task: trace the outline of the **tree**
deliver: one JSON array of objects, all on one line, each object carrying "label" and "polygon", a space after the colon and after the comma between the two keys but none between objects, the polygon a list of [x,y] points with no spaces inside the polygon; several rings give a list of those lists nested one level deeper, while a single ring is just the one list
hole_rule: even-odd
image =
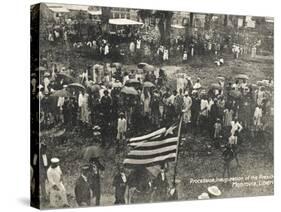
[{"label": "tree", "polygon": [[104,32],[108,32],[109,28],[109,20],[111,16],[111,8],[107,7],[102,7],[102,13],[101,17],[102,31]]},{"label": "tree", "polygon": [[145,25],[145,21],[146,19],[151,17],[152,15],[152,11],[150,10],[139,10],[138,9],[137,14]]},{"label": "tree", "polygon": [[210,30],[211,25],[213,16],[215,15],[212,14],[206,14],[205,17],[205,28],[206,30]]},{"label": "tree", "polygon": [[166,43],[170,39],[171,21],[172,17],[174,13],[170,11],[156,11],[154,14],[155,17],[159,19],[158,26],[160,33],[160,42],[162,43]]}]

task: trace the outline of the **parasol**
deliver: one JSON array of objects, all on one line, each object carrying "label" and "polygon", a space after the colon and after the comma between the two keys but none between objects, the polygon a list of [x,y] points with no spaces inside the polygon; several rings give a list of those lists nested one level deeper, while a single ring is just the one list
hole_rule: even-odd
[{"label": "parasol", "polygon": [[248,80],[249,78],[247,75],[243,74],[239,74],[235,76],[235,79],[244,79]]},{"label": "parasol", "polygon": [[142,69],[146,66],[150,65],[147,63],[142,62],[138,64],[137,67],[137,68]]},{"label": "parasol", "polygon": [[218,75],[217,79],[223,81],[225,81],[225,77],[219,76]]},{"label": "parasol", "polygon": [[130,95],[138,95],[138,93],[136,89],[132,87],[128,87],[126,86],[121,89],[121,93],[122,93]]},{"label": "parasol", "polygon": [[62,72],[60,73],[55,74],[58,76],[56,77],[62,78],[67,81],[69,82],[73,82],[74,80],[74,78],[69,75],[65,73]]},{"label": "parasol", "polygon": [[212,89],[222,89],[221,85],[217,83],[212,83],[211,86]]},{"label": "parasol", "polygon": [[87,86],[91,89],[91,92],[95,92],[100,90],[101,89],[99,85],[98,84],[94,84],[94,85]]},{"label": "parasol", "polygon": [[114,62],[116,63],[112,63],[111,66],[112,67],[118,68],[122,68],[122,64],[118,62]]},{"label": "parasol", "polygon": [[72,83],[67,86],[69,87],[75,88],[81,90],[85,90],[85,87],[79,83]]},{"label": "parasol", "polygon": [[232,91],[231,90],[229,94],[231,97],[238,98],[241,96],[241,92],[239,91],[233,90]]},{"label": "parasol", "polygon": [[131,86],[135,87],[133,86],[139,86],[140,85],[140,81],[139,81],[136,79],[130,79],[126,81],[125,86],[131,87]]},{"label": "parasol", "polygon": [[147,65],[143,67],[143,70],[148,72],[153,71],[154,71],[154,66],[150,65]]},{"label": "parasol", "polygon": [[51,94],[51,96],[60,97],[71,97],[70,91],[69,93],[67,90],[63,89],[62,90],[58,90]]},{"label": "parasol", "polygon": [[96,145],[94,146],[90,146],[85,149],[84,148],[83,155],[83,159],[87,161],[88,161],[92,158],[97,158],[101,156],[102,154],[102,148],[101,150],[100,146]]},{"label": "parasol", "polygon": [[143,87],[152,88],[150,87],[155,87],[155,85],[151,82],[147,81],[143,83]]}]

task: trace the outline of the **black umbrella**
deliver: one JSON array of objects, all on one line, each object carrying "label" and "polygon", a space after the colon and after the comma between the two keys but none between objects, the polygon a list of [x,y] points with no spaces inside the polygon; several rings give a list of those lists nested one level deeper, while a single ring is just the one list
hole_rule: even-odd
[{"label": "black umbrella", "polygon": [[130,79],[126,81],[125,86],[132,87],[130,86],[134,87],[139,86],[141,84],[140,81],[139,81],[136,79]]},{"label": "black umbrella", "polygon": [[67,86],[69,87],[75,88],[81,90],[85,90],[85,87],[79,83],[72,83]]}]

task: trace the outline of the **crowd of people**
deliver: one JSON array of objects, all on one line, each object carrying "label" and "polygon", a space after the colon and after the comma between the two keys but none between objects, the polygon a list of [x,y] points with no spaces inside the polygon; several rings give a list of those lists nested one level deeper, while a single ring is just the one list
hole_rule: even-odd
[{"label": "crowd of people", "polygon": [[[148,133],[165,126],[169,126],[183,119],[182,132],[182,138],[189,134],[207,137],[211,142],[213,147],[222,150],[222,160],[223,164],[222,177],[231,177],[230,165],[235,158],[238,168],[240,165],[238,156],[241,143],[246,142],[240,134],[247,132],[260,143],[265,142],[264,134],[270,130],[273,114],[273,79],[265,79],[254,84],[249,82],[252,80],[243,74],[233,77],[218,76],[212,84],[206,84],[199,78],[191,78],[184,69],[172,71],[173,79],[169,79],[167,71],[163,68],[157,68],[146,63],[139,63],[144,56],[149,57],[154,64],[162,64],[176,57],[184,63],[196,54],[203,55],[208,53],[214,57],[215,65],[220,66],[224,64],[223,52],[229,50],[237,60],[242,54],[248,54],[250,48],[237,44],[229,45],[225,42],[215,42],[208,40],[192,39],[188,41],[179,36],[168,43],[160,44],[152,39],[144,39],[137,30],[130,37],[125,44],[113,43],[109,36],[103,35],[93,38],[70,39],[70,31],[66,29],[55,28],[48,31],[47,40],[52,46],[62,44],[80,53],[85,53],[100,63],[88,65],[81,73],[73,67],[61,67],[47,59],[41,58],[39,67],[40,77],[39,85],[37,90],[37,82],[32,82],[32,92],[37,95],[40,103],[40,128],[41,132],[56,129],[65,129],[65,132],[73,132],[91,139],[91,144],[99,143],[103,149],[114,149],[115,156],[125,156],[127,149],[127,139]],[[115,204],[140,203],[155,201],[178,200],[176,182],[168,178],[167,174],[168,168],[167,164],[162,164],[158,174],[153,180],[145,167],[138,167],[128,174],[123,165],[117,164],[117,171],[112,179],[112,185],[115,189]],[[60,167],[60,158],[48,155],[46,144],[40,139],[40,158],[34,156],[33,165],[40,163],[40,182],[34,182],[40,184],[41,194],[51,207],[69,207],[69,202],[63,180],[64,175]],[[101,173],[105,170],[106,166],[100,162],[99,157],[91,157],[79,167],[80,174],[72,188],[77,206],[91,206],[95,198],[95,205],[100,205],[102,196],[101,187],[102,182]],[[198,198],[202,199],[222,195],[217,187],[212,187],[208,193],[201,194]],[[139,64],[134,68],[129,70],[122,64],[129,60]],[[251,56],[256,57],[256,46],[251,47]],[[171,85],[170,81],[176,81],[176,86]],[[120,61],[120,63],[110,63],[113,61]],[[182,142],[188,142],[187,138]]]}]

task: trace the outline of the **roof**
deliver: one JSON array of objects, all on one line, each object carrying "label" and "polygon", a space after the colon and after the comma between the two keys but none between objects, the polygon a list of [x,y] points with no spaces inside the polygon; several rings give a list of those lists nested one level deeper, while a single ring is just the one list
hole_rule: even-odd
[{"label": "roof", "polygon": [[100,10],[92,10],[87,12],[91,15],[102,15],[102,11]]},{"label": "roof", "polygon": [[84,11],[88,11],[89,6],[83,5],[77,5],[67,4],[63,6],[70,10],[76,10],[81,11],[79,10]]},{"label": "roof", "polygon": [[265,21],[268,23],[274,23],[274,18],[272,17],[265,17]]},{"label": "roof", "polygon": [[88,11],[89,6],[83,5],[77,5],[67,4],[51,3],[46,3],[47,7],[50,9],[55,12],[61,10],[63,12],[67,12],[65,11],[69,12],[71,10],[76,10],[80,11],[80,10],[84,11]]},{"label": "roof", "polygon": [[184,29],[185,27],[181,25],[171,25],[172,28],[180,29]]},{"label": "roof", "polygon": [[113,25],[143,25],[143,23],[135,21],[128,19],[109,19],[109,23]]},{"label": "roof", "polygon": [[61,7],[48,7],[52,12],[59,13],[66,13],[70,12],[67,8]]}]

